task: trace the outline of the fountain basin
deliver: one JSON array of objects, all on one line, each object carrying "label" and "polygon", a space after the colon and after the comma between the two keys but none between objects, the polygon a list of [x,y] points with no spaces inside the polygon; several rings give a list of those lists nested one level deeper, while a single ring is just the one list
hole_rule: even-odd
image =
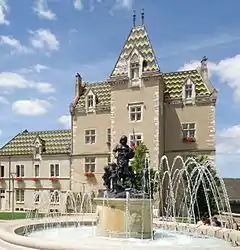
[{"label": "fountain basin", "polygon": [[[71,218],[67,217],[61,217],[54,219],[43,219],[40,221],[28,220],[10,222],[13,224],[1,227],[0,234],[0,239],[17,246],[27,247],[31,249],[52,250],[104,250],[108,249],[115,250],[125,250],[166,249],[170,250],[185,249],[202,249],[200,250],[210,249],[227,250],[240,249],[239,247],[234,247],[230,245],[231,240],[228,242],[224,241],[224,236],[219,239],[207,235],[201,235],[199,229],[194,225],[180,223],[164,222],[154,219],[154,227],[156,231],[155,240],[145,239],[145,240],[129,238],[108,238],[97,235],[97,228],[93,225],[94,217],[83,217],[83,219],[80,223],[81,227],[74,227],[79,225],[79,218],[74,217]],[[209,233],[211,230],[222,231],[222,235],[229,236],[231,239],[235,234],[235,239],[239,239],[240,233],[239,231],[207,227],[210,229],[202,231]],[[34,225],[35,231],[29,233],[28,237],[26,236],[21,236],[26,228],[31,229]],[[221,234],[215,236],[219,238]],[[45,226],[46,230],[42,230]],[[63,226],[62,229],[58,226]]]},{"label": "fountain basin", "polygon": [[111,237],[136,238],[149,239],[153,237],[152,218],[151,212],[152,210],[151,199],[133,199],[97,198],[93,199],[97,205],[97,217],[98,215],[97,224],[97,228],[98,234],[104,237]]}]

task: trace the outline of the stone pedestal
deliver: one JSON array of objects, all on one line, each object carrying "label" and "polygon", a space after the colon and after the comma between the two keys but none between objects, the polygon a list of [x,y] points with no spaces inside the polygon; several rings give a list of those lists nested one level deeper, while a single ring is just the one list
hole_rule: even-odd
[{"label": "stone pedestal", "polygon": [[97,217],[98,215],[97,228],[98,234],[105,237],[121,237],[138,238],[142,238],[146,239],[148,238],[152,238],[153,231],[152,226],[152,212],[151,201],[148,199],[130,199],[127,201],[126,199],[106,198],[94,198],[97,205]]}]

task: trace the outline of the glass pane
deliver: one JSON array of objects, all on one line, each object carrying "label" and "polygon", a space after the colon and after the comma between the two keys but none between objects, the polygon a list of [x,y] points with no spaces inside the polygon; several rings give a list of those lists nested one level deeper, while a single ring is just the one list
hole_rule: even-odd
[{"label": "glass pane", "polygon": [[20,175],[21,173],[21,177],[24,177],[24,165],[21,165],[21,172]]},{"label": "glass pane", "polygon": [[195,129],[195,123],[190,123],[189,125],[189,129]]},{"label": "glass pane", "polygon": [[4,177],[4,166],[1,166],[1,177]]},{"label": "glass pane", "polygon": [[95,130],[92,130],[90,131],[91,135],[95,135]]},{"label": "glass pane", "polygon": [[90,170],[91,172],[95,172],[95,164],[91,164],[90,166]]},{"label": "glass pane", "polygon": [[16,167],[16,176],[19,177],[20,177],[20,166],[18,164]]},{"label": "glass pane", "polygon": [[85,136],[85,143],[88,144],[90,143],[90,137],[89,136]]},{"label": "glass pane", "polygon": [[136,116],[136,120],[139,120],[137,121],[141,120],[141,113],[137,113]]},{"label": "glass pane", "polygon": [[52,163],[50,166],[50,176],[53,177],[54,177],[54,165]]},{"label": "glass pane", "polygon": [[141,112],[141,106],[137,106],[139,107],[136,107],[136,111],[139,112]]},{"label": "glass pane", "polygon": [[194,137],[195,135],[195,131],[194,130],[190,130],[189,133],[189,137]]},{"label": "glass pane", "polygon": [[35,165],[35,177],[38,177],[39,175],[39,165]]},{"label": "glass pane", "polygon": [[85,130],[85,135],[89,135],[90,133],[90,131],[89,130]]},{"label": "glass pane", "polygon": [[91,136],[91,142],[92,144],[95,143],[95,136]]},{"label": "glass pane", "polygon": [[95,163],[95,157],[92,157],[91,159],[91,163]]},{"label": "glass pane", "polygon": [[187,129],[188,128],[188,124],[182,124],[182,129]]},{"label": "glass pane", "polygon": [[131,121],[135,121],[135,113],[131,113],[130,117]]},{"label": "glass pane", "polygon": [[56,164],[55,167],[55,176],[58,177],[59,175],[59,171],[60,173],[59,168],[59,164]]},{"label": "glass pane", "polygon": [[187,138],[188,136],[188,131],[184,130],[183,133],[183,138]]}]

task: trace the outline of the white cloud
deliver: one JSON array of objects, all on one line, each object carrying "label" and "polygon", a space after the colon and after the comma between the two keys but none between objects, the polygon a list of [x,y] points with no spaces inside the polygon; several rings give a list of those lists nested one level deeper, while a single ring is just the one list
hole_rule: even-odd
[{"label": "white cloud", "polygon": [[109,12],[111,13],[116,10],[127,9],[127,10],[131,10],[133,5],[133,0],[115,0],[115,3],[111,11]]},{"label": "white cloud", "polygon": [[9,46],[15,49],[15,52],[22,53],[31,53],[32,51],[31,49],[21,44],[20,41],[10,36],[0,36],[0,44],[4,44]]},{"label": "white cloud", "polygon": [[35,71],[38,73],[42,72],[41,71],[49,69],[50,68],[44,65],[38,64],[37,64],[35,65],[34,65],[28,68],[23,68],[17,71],[18,73],[25,74],[31,73]]},{"label": "white cloud", "polygon": [[34,88],[36,88],[39,92],[44,93],[50,93],[55,92],[55,88],[51,85],[53,84],[41,82],[37,82],[36,84],[35,82]]},{"label": "white cloud", "polygon": [[15,101],[12,105],[12,110],[16,113],[21,115],[30,116],[34,116],[43,115],[47,113],[51,106],[51,105],[48,101],[44,100],[40,100],[36,99],[37,100],[21,100]]},{"label": "white cloud", "polygon": [[0,26],[1,24],[4,25],[8,25],[11,23],[6,19],[6,15],[9,11],[9,6],[7,4],[7,0],[0,0]]},{"label": "white cloud", "polygon": [[[220,81],[220,83],[224,83],[227,84],[233,89],[236,101],[240,101],[240,54],[237,55],[233,57],[224,59],[216,63],[217,62],[208,62],[208,66],[210,74],[210,77],[212,73],[213,74],[217,75]],[[180,70],[196,69],[196,67],[200,66],[200,63],[196,61],[192,61],[190,62],[185,64]]]},{"label": "white cloud", "polygon": [[6,104],[6,105],[10,104],[8,100],[6,98],[2,96],[0,96],[0,104]]},{"label": "white cloud", "polygon": [[71,129],[71,116],[69,115],[64,115],[60,117],[59,116],[58,122],[62,124],[64,127],[65,128],[69,129],[70,127]]},{"label": "white cloud", "polygon": [[75,9],[80,10],[84,9],[83,8],[83,0],[74,0],[74,3],[73,4]]},{"label": "white cloud", "polygon": [[50,51],[57,50],[59,49],[60,44],[55,35],[48,29],[37,29],[39,30],[31,31],[30,30],[30,34],[33,36],[30,39],[30,41],[33,47],[37,49],[46,49]]},{"label": "white cloud", "polygon": [[55,91],[55,89],[52,84],[48,83],[35,81],[31,80],[28,80],[26,77],[16,73],[10,72],[3,72],[1,73],[0,74],[0,87],[7,88],[34,88],[38,90],[39,92],[44,93],[50,93]]},{"label": "white cloud", "polygon": [[51,20],[56,20],[57,18],[55,13],[53,12],[48,7],[47,0],[36,0],[35,3],[35,5],[33,9],[34,11],[38,16],[40,18]]}]

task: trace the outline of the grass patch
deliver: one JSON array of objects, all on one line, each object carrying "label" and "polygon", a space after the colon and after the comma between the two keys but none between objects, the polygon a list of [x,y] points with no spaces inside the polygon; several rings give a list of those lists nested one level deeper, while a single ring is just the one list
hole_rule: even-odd
[{"label": "grass patch", "polygon": [[26,217],[26,212],[14,212],[12,215],[12,212],[0,212],[0,220],[10,220],[25,219]]}]

